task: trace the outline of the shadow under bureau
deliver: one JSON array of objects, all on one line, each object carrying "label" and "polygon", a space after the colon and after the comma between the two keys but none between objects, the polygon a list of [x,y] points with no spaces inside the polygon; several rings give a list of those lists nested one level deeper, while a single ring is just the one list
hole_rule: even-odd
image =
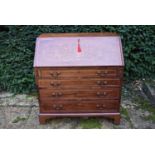
[{"label": "shadow under bureau", "polygon": [[38,89],[39,97],[39,105],[40,109],[39,118],[41,124],[45,123],[47,119],[57,117],[102,116],[108,117],[114,119],[114,123],[119,124],[120,122],[120,104],[124,62],[121,42],[120,38],[117,34],[109,33],[73,33],[55,34],[49,33],[51,34],[42,34],[37,38],[36,45],[34,63],[35,76],[36,84]]}]

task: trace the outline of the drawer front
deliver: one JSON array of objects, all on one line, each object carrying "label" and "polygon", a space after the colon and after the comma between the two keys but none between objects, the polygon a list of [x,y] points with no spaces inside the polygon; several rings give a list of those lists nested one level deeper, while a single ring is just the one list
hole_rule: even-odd
[{"label": "drawer front", "polygon": [[85,79],[92,78],[96,78],[113,77],[119,77],[121,69],[119,71],[119,67],[101,67],[99,68],[73,68],[66,68],[62,69],[58,68],[52,69],[54,68],[44,68],[38,69],[38,77],[41,78],[58,79],[62,79],[81,78],[87,78]]},{"label": "drawer front", "polygon": [[119,99],[120,93],[120,89],[118,88],[107,88],[103,90],[52,90],[44,89],[40,89],[39,94],[40,94],[40,98],[44,98],[59,99],[67,99],[84,98],[84,99],[91,98],[95,98],[99,99],[97,98],[106,99]]},{"label": "drawer front", "polygon": [[58,80],[42,79],[38,80],[38,86],[39,88],[58,89],[63,89],[74,88],[72,89],[79,88],[85,88],[85,87],[90,89],[96,87],[101,88],[106,86],[110,86],[115,87],[113,86],[119,87],[121,83],[120,79],[109,79],[103,78],[105,79],[100,79],[96,80],[98,79],[86,80]]},{"label": "drawer front", "polygon": [[83,112],[118,112],[119,110],[119,101],[117,100],[88,100],[77,102],[79,101],[60,101],[56,103],[49,100],[44,100],[41,105],[40,108],[40,112],[46,112],[44,113],[50,112],[48,113],[53,112],[57,113],[62,112],[60,113],[65,112]]}]

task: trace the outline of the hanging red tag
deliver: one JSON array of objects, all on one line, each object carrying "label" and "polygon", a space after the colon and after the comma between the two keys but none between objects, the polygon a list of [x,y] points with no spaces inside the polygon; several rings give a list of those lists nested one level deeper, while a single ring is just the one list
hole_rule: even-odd
[{"label": "hanging red tag", "polygon": [[77,51],[80,52],[82,51],[80,45],[80,39],[78,39],[78,44]]}]

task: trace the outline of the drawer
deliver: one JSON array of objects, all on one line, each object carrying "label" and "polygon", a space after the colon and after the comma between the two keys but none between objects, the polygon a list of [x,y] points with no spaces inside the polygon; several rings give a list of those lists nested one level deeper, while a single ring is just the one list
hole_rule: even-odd
[{"label": "drawer", "polygon": [[57,113],[62,112],[80,112],[118,112],[119,110],[119,101],[117,100],[89,100],[81,101],[79,102],[75,100],[76,101],[60,101],[56,103],[49,100],[44,100],[41,105],[40,108],[40,112],[45,113],[43,112],[48,113],[53,112]]},{"label": "drawer", "polygon": [[120,75],[121,68],[117,67],[105,67],[91,68],[87,67],[89,68],[45,68],[37,69],[38,75],[39,78],[43,78],[58,79],[69,79],[74,78],[78,79],[81,78],[87,78],[85,79],[92,78],[96,78],[113,77],[119,77]]},{"label": "drawer", "polygon": [[89,99],[93,98],[112,99],[119,99],[120,93],[120,89],[118,88],[107,88],[103,90],[97,90],[99,89],[95,90],[55,90],[45,89],[41,89],[39,90],[39,94],[40,98],[44,98],[59,99],[76,99],[74,98],[80,99],[78,98],[82,99],[82,98],[86,99],[90,98]]},{"label": "drawer", "polygon": [[86,88],[84,87],[91,89],[95,87],[101,88],[106,86],[119,87],[120,87],[121,82],[120,79],[111,79],[103,78],[105,79],[100,79],[84,80],[57,80],[43,79],[39,79],[38,82],[38,86],[39,88],[58,89],[65,89],[74,88],[72,89],[81,88]]}]

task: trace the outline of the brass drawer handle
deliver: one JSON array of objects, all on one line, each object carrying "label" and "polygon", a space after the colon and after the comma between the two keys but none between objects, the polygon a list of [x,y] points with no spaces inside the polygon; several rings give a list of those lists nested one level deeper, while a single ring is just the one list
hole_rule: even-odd
[{"label": "brass drawer handle", "polygon": [[104,104],[97,104],[96,107],[98,109],[102,109],[106,108],[106,105]]},{"label": "brass drawer handle", "polygon": [[98,104],[97,103],[96,108],[99,108],[101,106]]},{"label": "brass drawer handle", "polygon": [[100,96],[98,97],[102,96],[106,96],[107,94],[107,92],[102,92],[104,93],[98,92],[97,91],[97,96]]},{"label": "brass drawer handle", "polygon": [[107,85],[105,84],[109,83],[107,81],[103,81],[103,84]]},{"label": "brass drawer handle", "polygon": [[60,86],[60,83],[56,83],[52,82],[49,84],[54,87],[56,87]]},{"label": "brass drawer handle", "polygon": [[60,109],[63,109],[63,105],[61,104],[59,105]]},{"label": "brass drawer handle", "polygon": [[53,107],[54,109],[58,106],[54,104]]},{"label": "brass drawer handle", "polygon": [[101,76],[99,77],[103,77],[108,74],[108,71],[106,70],[104,71],[97,71],[96,75]]},{"label": "brass drawer handle", "polygon": [[52,92],[52,97],[60,97],[64,94],[63,93],[59,92],[54,92],[53,94]]},{"label": "brass drawer handle", "polygon": [[64,95],[62,94],[64,93],[59,92],[58,95],[59,97]]},{"label": "brass drawer handle", "polygon": [[54,78],[58,78],[58,76],[62,73],[58,72],[50,72],[50,75]]},{"label": "brass drawer handle", "polygon": [[101,107],[106,108],[106,105],[104,104],[101,105],[103,106]]},{"label": "brass drawer handle", "polygon": [[101,95],[100,92],[97,92],[97,96],[100,96]]},{"label": "brass drawer handle", "polygon": [[107,94],[107,92],[103,92],[103,95],[106,96]]},{"label": "brass drawer handle", "polygon": [[99,85],[102,85],[101,81],[97,81],[98,86]]},{"label": "brass drawer handle", "polygon": [[52,109],[59,110],[63,110],[63,105],[62,104],[58,105],[54,104],[52,107],[54,108]]},{"label": "brass drawer handle", "polygon": [[105,81],[97,81],[97,84],[101,86],[103,86],[107,84],[109,82]]}]

